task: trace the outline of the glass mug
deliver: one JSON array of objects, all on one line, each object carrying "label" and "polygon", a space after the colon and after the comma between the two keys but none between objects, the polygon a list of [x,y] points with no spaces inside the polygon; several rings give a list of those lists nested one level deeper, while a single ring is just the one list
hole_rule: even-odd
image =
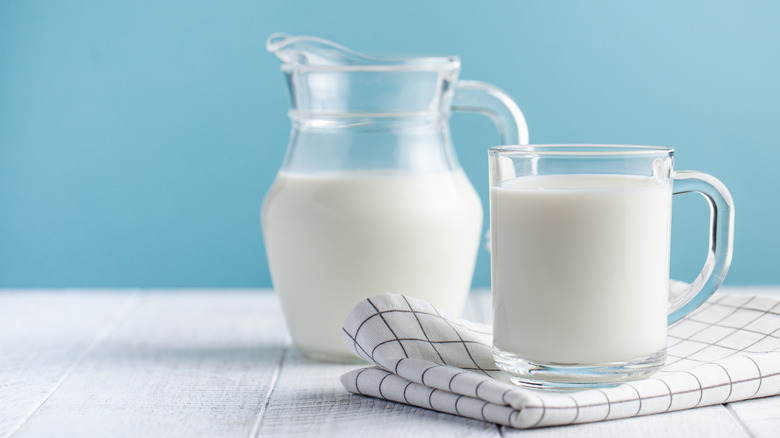
[{"label": "glass mug", "polygon": [[[513,383],[537,388],[568,389],[607,386],[644,378],[659,370],[665,361],[667,327],[701,305],[722,283],[732,258],[734,210],[730,193],[717,179],[704,173],[673,170],[673,149],[660,147],[597,145],[497,146],[489,150],[490,181],[491,269],[494,324],[493,354],[497,366],[510,374]],[[669,267],[672,194],[696,192],[706,197],[711,207],[710,246],[706,264],[697,279],[683,291],[670,295]]]}]

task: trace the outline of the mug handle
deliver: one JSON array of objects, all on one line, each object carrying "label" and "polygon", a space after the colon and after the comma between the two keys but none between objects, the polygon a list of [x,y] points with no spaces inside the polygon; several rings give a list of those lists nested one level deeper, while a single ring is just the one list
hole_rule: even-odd
[{"label": "mug handle", "polygon": [[715,292],[722,283],[727,273],[732,259],[734,227],[734,207],[732,197],[724,184],[714,177],[704,173],[692,171],[679,171],[673,173],[673,194],[695,192],[704,196],[710,206],[710,232],[709,247],[706,261],[702,270],[695,281],[677,293],[670,292],[668,324],[676,322],[698,307]]},{"label": "mug handle", "polygon": [[473,112],[482,114],[490,118],[497,127],[501,138],[501,144],[508,145],[518,144],[523,145],[528,144],[529,140],[527,124],[521,110],[508,94],[493,85],[478,81],[461,80],[456,82],[452,104],[452,109],[456,111]]}]

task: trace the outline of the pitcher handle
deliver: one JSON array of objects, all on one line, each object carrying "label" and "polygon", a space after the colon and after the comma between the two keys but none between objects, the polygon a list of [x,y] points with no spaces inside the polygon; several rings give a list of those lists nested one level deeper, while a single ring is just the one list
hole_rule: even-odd
[{"label": "pitcher handle", "polygon": [[674,293],[670,298],[668,324],[672,324],[700,306],[706,299],[710,297],[721,284],[729,268],[732,259],[734,226],[734,207],[732,198],[725,185],[714,177],[704,173],[692,171],[678,171],[673,174],[673,194],[695,192],[703,195],[710,205],[710,234],[708,254],[704,267],[694,282],[678,293]]},{"label": "pitcher handle", "polygon": [[529,141],[528,128],[524,117],[520,109],[510,96],[497,87],[490,84],[478,81],[460,80],[455,85],[455,90],[452,105],[452,109],[456,111],[474,112],[482,114],[490,118],[498,128],[502,145],[526,145]]}]

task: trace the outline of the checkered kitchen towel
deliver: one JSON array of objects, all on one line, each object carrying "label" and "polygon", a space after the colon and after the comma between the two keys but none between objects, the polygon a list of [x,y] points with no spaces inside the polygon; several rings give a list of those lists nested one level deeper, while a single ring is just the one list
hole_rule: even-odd
[{"label": "checkered kitchen towel", "polygon": [[512,385],[494,365],[491,350],[492,335],[489,326],[461,320],[441,313],[427,302],[400,295],[384,294],[365,300],[353,309],[344,325],[344,340],[354,354],[376,365],[346,373],[340,380],[349,392],[519,428],[528,428],[600,421],[679,410],[780,394],[780,300],[771,297],[717,294],[695,311],[669,329],[667,362],[663,369],[651,378],[610,388],[567,393],[534,391]]}]

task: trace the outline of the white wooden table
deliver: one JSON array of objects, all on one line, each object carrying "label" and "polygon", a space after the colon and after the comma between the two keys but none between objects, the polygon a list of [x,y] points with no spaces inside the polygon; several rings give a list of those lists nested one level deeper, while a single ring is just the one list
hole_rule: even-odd
[{"label": "white wooden table", "polygon": [[[68,290],[0,291],[0,437],[128,436],[241,436],[470,436],[559,436],[642,437],[647,436],[780,437],[780,396],[618,421],[523,431],[349,394],[342,389],[337,377],[356,366],[324,364],[306,359],[291,345],[276,296],[268,290]],[[485,320],[489,319],[489,296],[483,292],[471,294],[467,318]],[[732,292],[780,294],[780,287],[728,290]]]}]

